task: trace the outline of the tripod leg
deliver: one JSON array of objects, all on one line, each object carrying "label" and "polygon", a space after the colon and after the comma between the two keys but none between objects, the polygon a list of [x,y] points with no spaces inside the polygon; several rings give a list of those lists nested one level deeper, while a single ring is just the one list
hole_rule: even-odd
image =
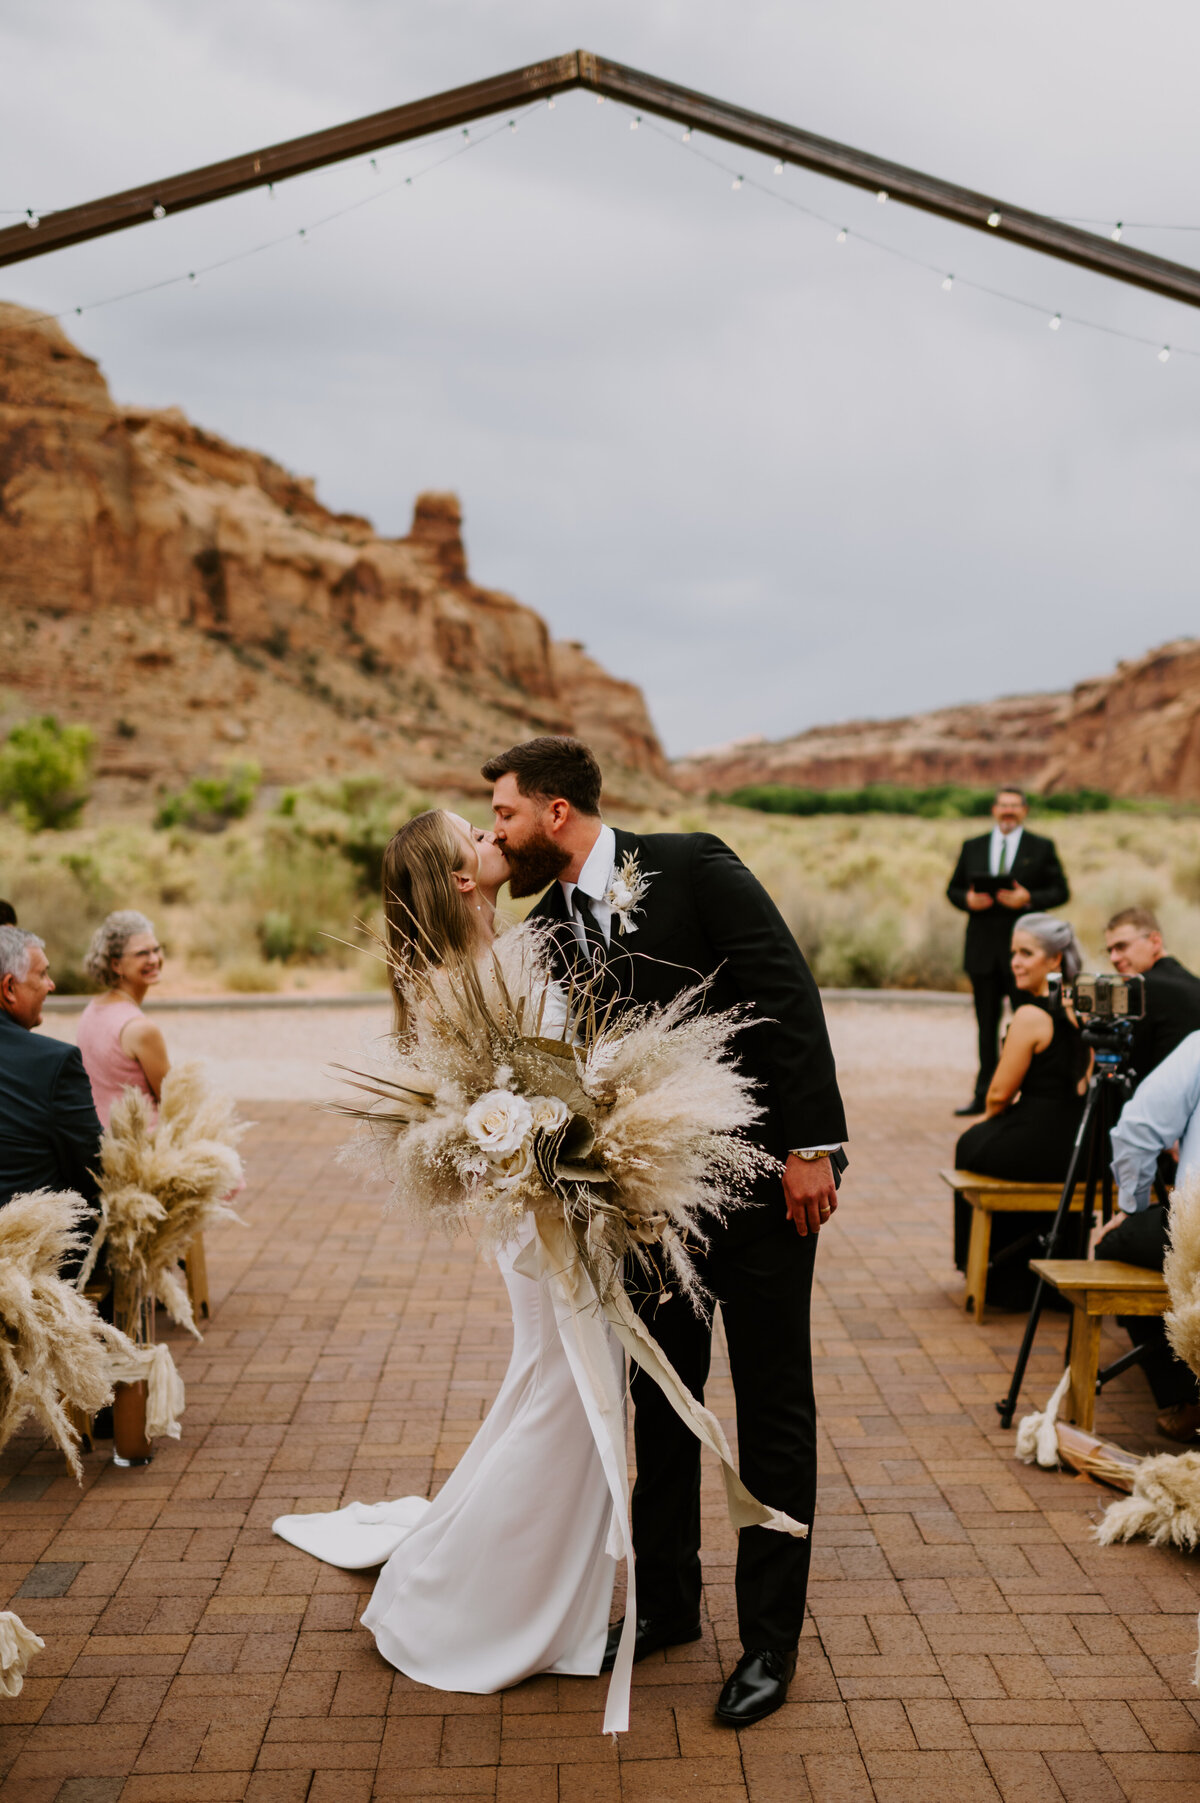
[{"label": "tripod leg", "polygon": [[[1077,1135],[1064,1185],[1047,1244],[1047,1256],[1054,1256],[1071,1204],[1081,1162],[1086,1154],[1089,1176],[1093,1170],[1092,1145],[1099,1119],[1098,1086],[1094,1078],[1089,1084],[1087,1102]],[[1008,1393],[997,1405],[1002,1425],[1007,1430],[1011,1425],[1044,1303],[1046,1285],[1039,1276]]]}]

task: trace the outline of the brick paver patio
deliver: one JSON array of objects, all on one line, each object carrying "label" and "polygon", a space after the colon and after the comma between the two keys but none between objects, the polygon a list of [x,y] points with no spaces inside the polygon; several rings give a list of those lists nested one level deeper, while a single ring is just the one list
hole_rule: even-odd
[{"label": "brick paver patio", "polygon": [[[181,1443],[163,1443],[149,1469],[123,1472],[93,1455],[81,1490],[33,1437],[14,1442],[0,1466],[3,1595],[48,1642],[18,1700],[0,1703],[2,1803],[345,1803],[456,1796],[520,1803],[657,1803],[658,1799],[767,1803],[928,1803],[1003,1797],[1007,1803],[1165,1803],[1200,1797],[1200,1703],[1192,1686],[1200,1565],[1176,1552],[1094,1546],[1090,1527],[1111,1494],[1085,1481],[1018,1467],[994,1411],[1022,1324],[1003,1316],[977,1327],[963,1316],[948,1253],[948,1201],[935,1176],[951,1153],[960,1078],[893,1058],[876,1081],[857,1063],[848,1068],[855,1159],[842,1210],[822,1246],[814,1326],[824,1441],[810,1608],[792,1702],[740,1738],[712,1723],[711,1702],[733,1660],[732,1541],[709,1473],[704,1640],[636,1667],[632,1732],[615,1748],[600,1735],[603,1682],[541,1677],[499,1697],[445,1696],[392,1673],[356,1620],[372,1578],[330,1570],[273,1538],[268,1523],[279,1512],[437,1489],[475,1430],[506,1364],[510,1334],[502,1286],[467,1246],[419,1240],[380,1216],[379,1199],[334,1162],[342,1124],[307,1104],[254,1104],[244,1231],[224,1230],[208,1247],[216,1307],[202,1346],[176,1346],[189,1395]],[[1099,1429],[1138,1449],[1154,1444],[1149,1392],[1132,1371],[1101,1400]],[[1062,1321],[1044,1328],[1029,1387],[1040,1404],[1061,1368]],[[722,1368],[709,1398],[728,1421],[730,1396]]]}]

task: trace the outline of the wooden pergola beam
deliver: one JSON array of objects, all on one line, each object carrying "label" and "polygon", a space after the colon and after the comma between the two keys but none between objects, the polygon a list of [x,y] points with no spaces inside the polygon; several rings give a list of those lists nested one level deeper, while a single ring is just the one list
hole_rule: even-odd
[{"label": "wooden pergola beam", "polygon": [[578,86],[707,134],[873,192],[885,191],[890,199],[1190,306],[1200,306],[1200,271],[1010,204],[999,197],[965,188],[581,50],[314,133],[49,214],[33,230],[25,223],[0,230],[0,266],[13,264],[153,220],[208,203],[447,128],[462,125]]}]

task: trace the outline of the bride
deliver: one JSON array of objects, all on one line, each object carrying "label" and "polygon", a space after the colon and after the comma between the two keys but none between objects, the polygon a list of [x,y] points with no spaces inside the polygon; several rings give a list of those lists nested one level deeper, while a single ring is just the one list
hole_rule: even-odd
[{"label": "bride", "polygon": [[[277,1518],[274,1533],[317,1558],[349,1570],[384,1564],[363,1619],[387,1661],[413,1679],[443,1690],[490,1694],[538,1673],[596,1676],[604,1657],[617,1557],[628,1557],[623,1357],[611,1330],[596,1317],[579,1315],[565,1291],[527,1258],[536,1231],[527,1213],[497,1257],[513,1311],[513,1354],[496,1400],[459,1464],[433,1501],[420,1497]],[[399,1032],[408,1026],[402,972],[436,969],[448,980],[474,960],[485,980],[492,967],[496,901],[510,868],[493,836],[438,808],[414,818],[393,837],[384,856],[383,889],[388,949],[398,978],[394,987]],[[611,1691],[606,1730],[626,1726],[630,1646]],[[566,1002],[552,984],[545,995],[541,1031],[548,1036],[566,1033]]]}]

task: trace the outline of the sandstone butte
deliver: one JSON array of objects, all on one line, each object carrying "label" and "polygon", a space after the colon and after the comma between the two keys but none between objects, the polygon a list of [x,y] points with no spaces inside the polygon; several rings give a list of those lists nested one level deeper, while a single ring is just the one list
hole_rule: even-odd
[{"label": "sandstone butte", "polygon": [[1019,696],[883,721],[858,721],[812,729],[781,740],[748,739],[680,759],[671,771],[678,786],[695,793],[727,793],[744,785],[770,783],[822,789],[888,782],[918,786],[946,782],[985,786],[1008,780],[1045,792],[1092,788],[1123,796],[1154,796],[1182,802],[1200,802],[1200,640],[1184,638],[1119,665],[1113,674],[1082,682],[1069,692]]},{"label": "sandstone butte", "polygon": [[470,580],[455,495],[421,494],[407,538],[381,538],[364,517],[333,513],[317,500],[313,483],[191,424],[177,408],[150,411],[117,407],[98,368],[51,319],[0,302],[0,733],[17,718],[42,711],[89,723],[98,734],[97,800],[102,809],[127,805],[235,759],[254,759],[272,785],[374,770],[436,791],[483,792],[478,765],[489,752],[539,732],[576,732],[595,746],[606,766],[611,800],[629,805],[669,798],[669,770],[639,688],[610,676],[576,643],[556,642],[534,610]]}]

